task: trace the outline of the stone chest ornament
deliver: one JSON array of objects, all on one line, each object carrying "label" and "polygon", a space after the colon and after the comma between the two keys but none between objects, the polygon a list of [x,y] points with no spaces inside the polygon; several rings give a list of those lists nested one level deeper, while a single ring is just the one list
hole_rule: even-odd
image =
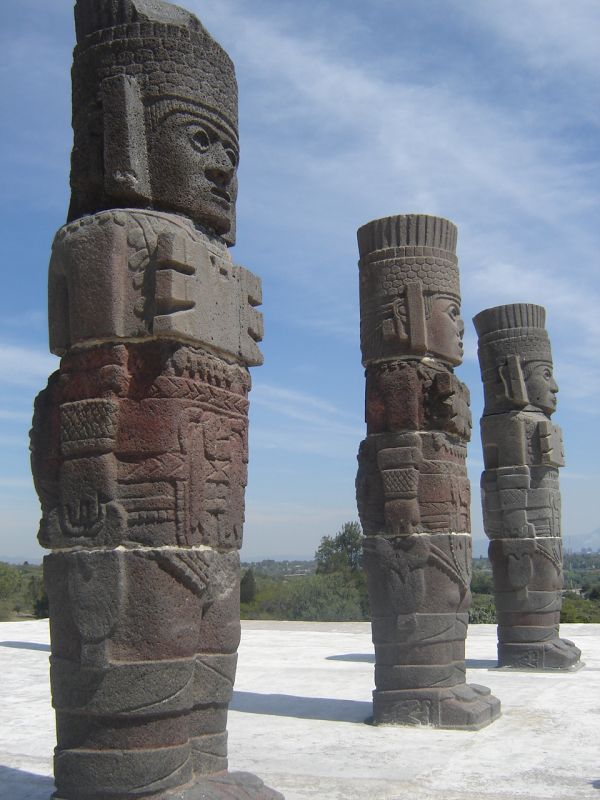
[{"label": "stone chest ornament", "polygon": [[471,426],[468,389],[454,376],[452,367],[461,363],[463,326],[460,316],[460,297],[455,225],[444,219],[423,215],[402,215],[372,221],[358,230],[362,353],[366,374],[366,411],[367,437],[360,445],[356,486],[359,513],[364,533],[364,565],[367,573],[376,659],[373,721],[377,724],[429,725],[448,728],[478,729],[498,718],[501,706],[486,687],[465,684],[465,642],[470,602],[471,548],[469,508],[470,490],[465,461]]},{"label": "stone chest ornament", "polygon": [[561,504],[558,471],[565,464],[561,431],[550,419],[556,408],[557,383],[554,378],[550,343],[545,327],[545,309],[533,304],[513,304],[487,309],[473,319],[479,338],[479,360],[484,388],[485,406],[480,426],[485,469],[480,480],[485,532],[490,539],[489,556],[492,565],[498,625],[498,648],[499,666],[530,669],[570,669],[579,662],[580,651],[573,643],[558,637],[563,586],[561,520]]},{"label": "stone chest ornament", "polygon": [[231,60],[191,13],[160,0],[77,0],[75,11],[77,38],[73,69],[73,146],[69,219],[54,241],[49,274],[50,349],[63,359],[36,402],[31,441],[33,474],[42,509],[39,541],[52,551],[43,564],[50,604],[52,696],[57,718],[56,797],[62,800],[248,798],[259,800],[281,797],[252,775],[227,772],[227,711],[234,681],[239,637],[239,564],[247,474],[249,366],[261,364],[261,280],[232,261],[227,247],[235,243],[236,168],[239,159],[236,80]]}]

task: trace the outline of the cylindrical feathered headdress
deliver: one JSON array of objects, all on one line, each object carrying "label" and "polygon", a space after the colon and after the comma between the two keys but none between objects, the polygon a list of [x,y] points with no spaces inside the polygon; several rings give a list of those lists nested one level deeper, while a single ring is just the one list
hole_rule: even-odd
[{"label": "cylindrical feathered headdress", "polygon": [[399,356],[422,356],[428,353],[426,321],[431,311],[432,298],[436,295],[453,299],[460,305],[460,292],[458,262],[456,255],[457,227],[444,218],[415,214],[387,217],[370,222],[358,229],[361,315],[361,345],[364,363],[381,358]]},{"label": "cylindrical feathered headdress", "polygon": [[205,112],[238,143],[237,86],[233,64],[228,56],[195,16],[181,8],[159,0],[77,0],[75,11],[77,39],[72,72],[74,144],[71,177],[72,194],[69,220],[110,207],[127,205],[153,206],[148,174],[147,142],[153,128],[170,109],[190,107]]}]

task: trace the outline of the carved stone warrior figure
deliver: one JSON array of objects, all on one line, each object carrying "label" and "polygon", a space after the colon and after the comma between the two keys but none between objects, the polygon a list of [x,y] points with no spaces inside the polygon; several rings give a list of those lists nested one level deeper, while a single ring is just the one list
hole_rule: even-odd
[{"label": "carved stone warrior figure", "polygon": [[422,215],[405,215],[372,221],[358,230],[361,316],[361,346],[366,375],[366,439],[361,443],[356,487],[359,513],[366,538],[364,544],[364,565],[367,573],[376,659],[373,722],[469,729],[482,728],[500,715],[500,704],[484,686],[465,684],[465,642],[470,602],[471,546],[469,509],[470,489],[464,461],[471,428],[468,389],[454,376],[452,367],[461,363],[463,323],[460,317],[460,297],[455,225],[444,219]]},{"label": "carved stone warrior figure", "polygon": [[560,496],[558,470],[564,463],[561,429],[549,420],[556,407],[558,387],[554,378],[550,343],[545,327],[545,310],[537,305],[516,304],[496,307],[481,312],[473,319],[479,338],[479,357],[486,404],[480,426],[485,468],[480,481],[485,531],[490,539],[489,556],[493,570],[498,626],[499,665],[532,669],[567,669],[579,661],[580,651],[572,642],[558,638],[563,582]]},{"label": "carved stone warrior figure", "polygon": [[49,270],[50,347],[63,361],[37,399],[31,439],[33,473],[42,508],[39,541],[53,552],[44,559],[52,641],[51,680],[58,741],[55,757],[56,797],[66,800],[125,800],[129,798],[280,798],[252,775],[227,772],[227,711],[234,681],[239,637],[239,549],[241,545],[247,465],[249,366],[261,364],[260,280],[232,261],[227,247],[235,241],[236,166],[238,161],[237,92],[233,63],[192,14],[159,0],[77,0],[73,85],[72,197],[68,223],[56,236]]}]

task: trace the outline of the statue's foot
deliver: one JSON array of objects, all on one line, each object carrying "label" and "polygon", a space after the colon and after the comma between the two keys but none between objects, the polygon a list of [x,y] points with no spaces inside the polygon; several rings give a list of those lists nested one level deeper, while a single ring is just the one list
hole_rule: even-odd
[{"label": "statue's foot", "polygon": [[461,684],[452,688],[379,691],[373,692],[373,724],[410,725],[414,726],[427,725],[435,727],[468,730],[477,730],[488,725],[500,716],[500,701],[492,695],[488,688],[475,684]]},{"label": "statue's foot", "polygon": [[440,727],[469,730],[477,730],[486,726],[501,716],[501,707],[500,700],[493,696],[489,688],[478,684],[463,684],[449,690],[451,696],[445,699],[442,704],[441,723]]},{"label": "statue's foot", "polygon": [[571,640],[557,638],[546,642],[514,643],[503,642],[498,644],[498,666],[503,667],[510,667],[516,669],[541,670],[567,670],[575,668],[580,664],[581,651]]},{"label": "statue's foot", "polygon": [[164,800],[284,800],[284,795],[266,786],[261,779],[251,773],[243,772],[227,772],[214,775],[204,776],[198,776],[192,784],[168,794]]}]

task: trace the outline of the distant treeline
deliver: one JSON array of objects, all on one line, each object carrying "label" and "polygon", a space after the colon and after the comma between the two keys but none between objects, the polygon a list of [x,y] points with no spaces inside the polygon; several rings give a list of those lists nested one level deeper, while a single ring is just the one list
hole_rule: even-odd
[{"label": "distant treeline", "polygon": [[43,570],[42,565],[33,565],[25,562],[21,565],[14,565],[0,562],[0,621],[33,618],[43,618],[48,616],[48,602],[43,583]]},{"label": "distant treeline", "polygon": [[[284,561],[266,560],[242,565],[241,598],[241,614],[243,619],[266,619],[320,621],[354,621],[369,620],[370,616],[366,581],[362,568],[362,534],[358,522],[347,522],[336,535],[323,537],[312,561]],[[567,553],[564,558],[565,589],[561,622],[600,623],[600,553]],[[48,617],[48,600],[44,590],[42,565],[27,564],[15,565],[0,562],[0,620]],[[471,623],[496,623],[491,566],[486,558],[473,560]]]},{"label": "distant treeline", "polygon": [[[355,522],[345,524],[335,537],[324,536],[313,561],[290,561],[280,562],[272,560],[244,564],[241,587],[241,614],[243,619],[274,619],[316,621],[357,621],[370,619],[366,581],[361,567],[362,541],[360,526]],[[561,622],[600,622],[600,553],[592,554],[565,554],[565,589]],[[496,622],[491,565],[487,558],[473,559],[473,572],[471,585],[472,601],[469,618],[471,624]]]}]

